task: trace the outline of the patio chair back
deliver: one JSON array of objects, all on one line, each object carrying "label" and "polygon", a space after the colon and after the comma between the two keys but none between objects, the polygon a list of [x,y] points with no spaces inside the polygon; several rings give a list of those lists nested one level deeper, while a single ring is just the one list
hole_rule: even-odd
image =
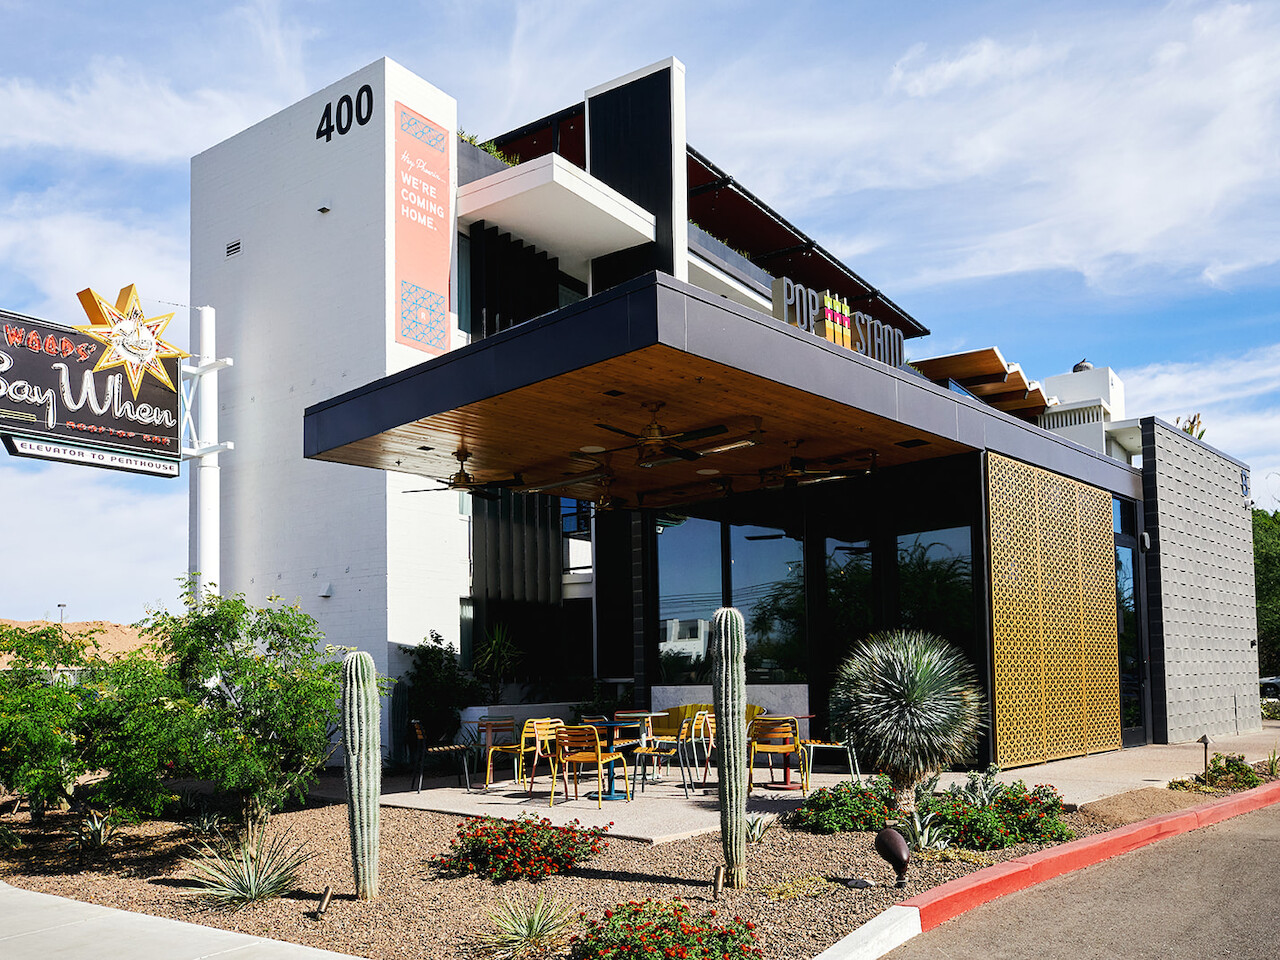
[{"label": "patio chair back", "polygon": [[779,755],[784,757],[795,754],[801,774],[802,791],[807,792],[808,776],[808,755],[800,741],[798,720],[793,717],[761,717],[755,718],[750,725],[748,745],[749,752],[748,765],[749,770],[748,793],[752,787],[754,762],[757,755],[762,753],[768,756]]},{"label": "patio chair back", "polygon": [[[578,775],[583,765],[591,765],[596,768],[598,787],[598,807],[602,807],[605,764],[615,762],[621,763],[627,798],[630,799],[630,786],[625,759],[621,753],[604,751],[601,747],[598,728],[588,725],[561,725],[556,730],[556,763],[560,765],[566,796],[568,791],[568,774],[570,766],[576,765],[574,772],[575,800],[578,795]],[[555,786],[553,777],[551,805],[554,805]]]}]

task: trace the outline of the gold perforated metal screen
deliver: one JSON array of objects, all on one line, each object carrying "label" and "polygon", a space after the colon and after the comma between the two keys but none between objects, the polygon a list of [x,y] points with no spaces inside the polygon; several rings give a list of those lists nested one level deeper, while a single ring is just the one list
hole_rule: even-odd
[{"label": "gold perforated metal screen", "polygon": [[1008,767],[1120,748],[1120,723],[1114,542],[1110,495],[1103,490],[994,454],[988,456],[988,483],[994,647],[995,742],[998,764]]}]

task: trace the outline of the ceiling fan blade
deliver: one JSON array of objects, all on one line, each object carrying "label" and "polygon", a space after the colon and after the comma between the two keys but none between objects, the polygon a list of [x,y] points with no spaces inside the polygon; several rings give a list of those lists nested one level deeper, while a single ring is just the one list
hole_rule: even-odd
[{"label": "ceiling fan blade", "polygon": [[661,451],[669,456],[688,461],[693,461],[701,459],[702,454],[695,451],[689,450],[670,444],[664,444]]},{"label": "ceiling fan blade", "polygon": [[489,480],[484,482],[483,486],[487,487],[504,488],[522,486],[524,481],[520,473],[515,473],[511,477],[495,480]]},{"label": "ceiling fan blade", "polygon": [[785,534],[779,533],[774,534],[752,535],[747,535],[744,539],[748,541],[757,541],[780,540],[785,538]]},{"label": "ceiling fan blade", "polygon": [[486,489],[482,487],[474,487],[465,491],[472,496],[491,501],[496,501],[500,499],[500,493],[496,491]]},{"label": "ceiling fan blade", "polygon": [[640,435],[603,423],[596,423],[595,426],[633,439],[641,439]]},{"label": "ceiling fan blade", "polygon": [[684,442],[690,442],[705,438],[722,434],[728,432],[728,426],[721,424],[689,431],[674,435],[666,439],[671,441]]},{"label": "ceiling fan blade", "polygon": [[437,492],[449,489],[446,485],[441,487],[431,488],[420,488],[401,491],[403,493]]}]

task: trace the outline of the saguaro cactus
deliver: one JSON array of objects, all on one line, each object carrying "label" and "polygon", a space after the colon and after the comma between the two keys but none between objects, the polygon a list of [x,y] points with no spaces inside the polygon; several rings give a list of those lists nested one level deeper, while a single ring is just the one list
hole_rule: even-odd
[{"label": "saguaro cactus", "polygon": [[377,897],[381,775],[380,700],[373,658],[366,652],[352,651],[343,660],[342,710],[345,757],[345,780],[354,878],[358,899],[367,900]]},{"label": "saguaro cactus", "polygon": [[714,614],[711,637],[713,695],[716,717],[717,759],[722,843],[727,867],[726,886],[737,889],[746,888],[746,848],[747,738],[746,721],[745,630],[743,616],[736,608],[720,608]]}]

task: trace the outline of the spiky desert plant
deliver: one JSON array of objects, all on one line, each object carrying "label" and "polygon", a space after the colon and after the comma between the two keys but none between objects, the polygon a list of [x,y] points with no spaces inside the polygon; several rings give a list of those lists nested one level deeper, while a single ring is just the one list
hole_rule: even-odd
[{"label": "spiky desert plant", "polygon": [[521,960],[543,956],[564,944],[576,919],[571,908],[540,895],[534,902],[506,900],[489,917],[496,927],[482,936],[478,951],[480,955],[498,960]]},{"label": "spiky desert plant", "polygon": [[366,651],[351,651],[343,660],[342,711],[345,755],[345,780],[354,881],[359,900],[369,900],[377,897],[381,772],[380,724],[380,699],[373,659]]},{"label": "spiky desert plant", "polygon": [[194,874],[201,898],[213,909],[239,910],[247,904],[281,896],[296,887],[298,870],[314,855],[305,851],[305,844],[290,845],[290,830],[276,835],[268,842],[265,829],[257,828],[238,841],[219,840],[213,844],[199,842],[198,855],[183,862]]},{"label": "spiky desert plant", "polygon": [[110,817],[110,811],[104,813],[90,811],[73,833],[71,844],[72,848],[78,851],[82,858],[88,855],[106,854],[115,838],[115,826]]},{"label": "spiky desert plant", "polygon": [[914,786],[926,776],[965,756],[986,720],[986,705],[973,670],[961,652],[941,638],[921,632],[900,630],[871,635],[839,666],[830,698],[830,713],[833,730],[891,780],[899,808],[910,814],[915,808]]},{"label": "spiky desert plant", "polygon": [[713,668],[712,685],[717,727],[717,762],[721,832],[727,872],[725,886],[735,889],[746,888],[746,853],[747,737],[746,724],[745,627],[742,615],[736,608],[718,608],[713,617],[710,647]]},{"label": "spiky desert plant", "polygon": [[748,844],[759,844],[763,842],[764,836],[777,820],[777,815],[753,814],[748,816],[746,824],[747,840]]}]

